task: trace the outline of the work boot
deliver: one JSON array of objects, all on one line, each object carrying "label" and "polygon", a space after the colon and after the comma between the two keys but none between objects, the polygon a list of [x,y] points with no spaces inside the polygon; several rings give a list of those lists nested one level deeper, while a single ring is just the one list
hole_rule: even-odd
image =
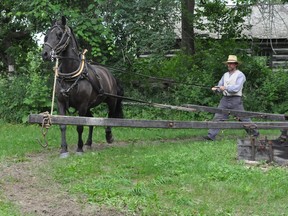
[{"label": "work boot", "polygon": [[203,136],[203,140],[204,139],[208,141],[214,141],[214,139],[213,139],[207,135],[208,136]]},{"label": "work boot", "polygon": [[276,140],[281,142],[282,143],[287,141],[287,135],[285,135],[281,134]]},{"label": "work boot", "polygon": [[282,129],[284,130],[281,130],[281,134],[276,140],[280,141],[281,142],[286,142],[288,138],[287,134],[287,130],[286,129]]},{"label": "work boot", "polygon": [[259,137],[260,133],[258,131],[255,131],[254,135],[253,133],[253,137],[255,137],[255,138]]}]

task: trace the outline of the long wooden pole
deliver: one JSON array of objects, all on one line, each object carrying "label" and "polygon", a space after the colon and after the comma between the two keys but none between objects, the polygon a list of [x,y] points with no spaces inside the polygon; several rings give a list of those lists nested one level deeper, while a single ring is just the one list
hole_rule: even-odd
[{"label": "long wooden pole", "polygon": [[[51,115],[51,124],[62,125],[73,125],[96,126],[103,126],[124,127],[147,128],[160,128],[183,129],[194,129],[214,128],[231,129],[235,129],[246,128],[255,127],[259,129],[281,129],[288,128],[288,122],[255,122],[251,123],[243,122],[224,122],[202,121],[204,122],[196,121],[185,121],[163,120],[137,120],[127,119],[105,118],[78,117],[72,116],[67,116]],[[31,123],[42,123],[44,115],[38,114],[30,114],[28,122]]]},{"label": "long wooden pole", "polygon": [[278,114],[266,113],[258,112],[244,111],[227,109],[223,109],[205,106],[196,105],[190,104],[185,104],[184,107],[186,107],[194,109],[198,111],[201,111],[213,113],[218,113],[231,115],[239,117],[244,117],[257,118],[273,120],[278,121],[284,121],[288,120],[288,116],[283,114]]}]

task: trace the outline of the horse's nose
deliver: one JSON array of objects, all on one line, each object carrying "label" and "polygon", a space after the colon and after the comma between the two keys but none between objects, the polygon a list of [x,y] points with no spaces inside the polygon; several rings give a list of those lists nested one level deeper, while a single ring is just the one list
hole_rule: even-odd
[{"label": "horse's nose", "polygon": [[42,59],[44,60],[48,60],[49,59],[49,55],[47,51],[44,51],[42,54]]}]

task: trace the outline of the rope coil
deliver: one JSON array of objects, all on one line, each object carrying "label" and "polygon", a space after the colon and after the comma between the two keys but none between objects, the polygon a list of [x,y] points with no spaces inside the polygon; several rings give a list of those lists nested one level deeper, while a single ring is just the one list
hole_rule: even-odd
[{"label": "rope coil", "polygon": [[46,148],[48,146],[48,142],[46,138],[46,136],[48,132],[48,130],[52,124],[51,119],[51,114],[50,116],[49,112],[45,112],[40,114],[43,114],[43,118],[41,126],[41,130],[44,142],[44,144],[41,143],[39,139],[37,139],[38,143],[44,148]]}]

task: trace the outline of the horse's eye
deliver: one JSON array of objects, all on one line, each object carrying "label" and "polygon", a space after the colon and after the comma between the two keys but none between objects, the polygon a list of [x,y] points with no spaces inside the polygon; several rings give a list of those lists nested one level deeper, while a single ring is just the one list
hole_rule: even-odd
[{"label": "horse's eye", "polygon": [[59,40],[60,39],[62,38],[62,32],[57,32],[57,36]]},{"label": "horse's eye", "polygon": [[47,35],[44,37],[44,42],[46,42],[48,38]]}]

